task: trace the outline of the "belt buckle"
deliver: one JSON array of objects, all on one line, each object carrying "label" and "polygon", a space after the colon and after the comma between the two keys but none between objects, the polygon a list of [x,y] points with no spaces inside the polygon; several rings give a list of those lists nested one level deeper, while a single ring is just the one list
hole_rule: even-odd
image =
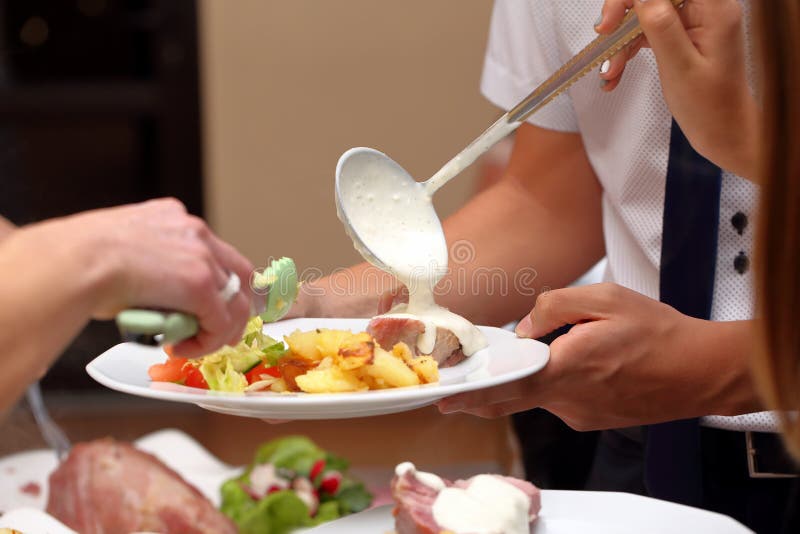
[{"label": "belt buckle", "polygon": [[762,472],[758,470],[757,460],[756,455],[758,452],[754,445],[751,431],[745,431],[747,462],[749,475],[751,478],[762,479],[779,479],[796,478],[800,475],[791,473],[782,473]]}]

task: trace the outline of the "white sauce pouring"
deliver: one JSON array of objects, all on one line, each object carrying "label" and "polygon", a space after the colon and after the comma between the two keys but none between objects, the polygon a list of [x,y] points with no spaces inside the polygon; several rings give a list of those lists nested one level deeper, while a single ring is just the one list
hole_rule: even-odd
[{"label": "white sauce pouring", "polygon": [[[382,154],[370,150],[353,157],[343,156],[337,168],[337,196],[341,204],[339,216],[359,237],[353,239],[355,247],[367,260],[397,277],[409,289],[409,303],[394,307],[387,316],[419,319],[425,324],[425,330],[418,340],[418,349],[425,354],[430,354],[434,348],[437,326],[452,331],[460,341],[464,355],[469,356],[488,345],[481,332],[467,320],[437,305],[434,299],[434,288],[447,270],[448,262],[447,246],[439,219],[433,206],[429,190],[423,184],[415,182],[400,166]],[[464,158],[460,154],[444,167],[458,170],[464,163]],[[368,250],[361,246],[362,241]]]},{"label": "white sauce pouring", "polygon": [[523,491],[500,478],[490,475],[479,475],[471,479],[469,486],[465,489],[450,487],[446,487],[442,479],[435,474],[417,471],[413,463],[405,462],[398,465],[395,470],[397,477],[410,473],[421,483],[439,492],[432,508],[433,516],[438,525],[444,529],[457,533],[468,532],[474,534],[529,534],[529,518],[530,500]]}]

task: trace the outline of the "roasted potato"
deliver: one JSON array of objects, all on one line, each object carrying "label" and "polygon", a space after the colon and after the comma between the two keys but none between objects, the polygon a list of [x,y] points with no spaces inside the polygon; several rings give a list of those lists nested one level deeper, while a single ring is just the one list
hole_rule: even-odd
[{"label": "roasted potato", "polygon": [[376,344],[370,335],[366,333],[352,334],[343,340],[334,359],[335,363],[345,370],[350,370],[358,368],[373,361],[375,348]]},{"label": "roasted potato", "polygon": [[295,356],[312,361],[318,361],[322,359],[321,353],[318,347],[317,339],[319,335],[319,330],[314,330],[306,332],[302,332],[297,330],[292,333],[284,337],[289,349]]},{"label": "roasted potato", "polygon": [[349,392],[359,391],[368,389],[367,385],[361,381],[355,373],[344,370],[333,364],[332,360],[327,358],[322,361],[318,367],[305,373],[295,378],[296,383],[301,390],[308,393],[326,393]]},{"label": "roasted potato", "polygon": [[428,355],[415,356],[409,347],[404,343],[398,343],[392,349],[392,353],[399,358],[416,373],[422,383],[433,383],[438,382],[439,378],[438,371],[438,365],[434,358]]},{"label": "roasted potato", "polygon": [[375,347],[373,362],[367,368],[367,373],[373,377],[379,383],[383,382],[388,387],[406,387],[420,384],[420,380],[416,373],[400,358],[391,353],[384,350],[379,347]]},{"label": "roasted potato", "polygon": [[415,356],[412,350],[404,343],[399,343],[389,351],[382,349],[367,332],[355,333],[341,330],[317,329],[306,332],[296,331],[284,337],[292,353],[278,362],[283,380],[270,385],[273,391],[285,390],[313,393],[351,392],[369,389],[380,389],[411,386],[438,381],[438,366],[435,360],[429,356]]},{"label": "roasted potato", "polygon": [[353,337],[353,333],[349,331],[343,330],[317,329],[316,346],[323,358],[330,357],[332,358],[337,356],[340,348],[347,339]]}]

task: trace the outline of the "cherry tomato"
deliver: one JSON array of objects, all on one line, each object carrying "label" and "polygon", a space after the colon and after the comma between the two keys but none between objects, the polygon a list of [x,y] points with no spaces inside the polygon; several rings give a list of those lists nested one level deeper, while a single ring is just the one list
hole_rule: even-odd
[{"label": "cherry tomato", "polygon": [[249,384],[262,380],[261,375],[267,375],[278,378],[281,376],[280,372],[276,366],[267,367],[263,362],[258,364],[245,374],[246,379]]}]

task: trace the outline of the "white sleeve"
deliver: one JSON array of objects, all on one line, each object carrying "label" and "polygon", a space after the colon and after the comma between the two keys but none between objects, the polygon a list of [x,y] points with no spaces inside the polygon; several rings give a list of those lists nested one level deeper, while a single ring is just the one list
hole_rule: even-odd
[{"label": "white sleeve", "polygon": [[[495,0],[489,33],[489,38],[481,82],[481,91],[488,100],[505,110],[509,110],[558,69],[568,58],[562,57],[559,44],[559,25],[556,17],[558,10],[553,0]],[[566,92],[529,118],[528,122],[543,128],[560,131],[578,132],[578,122],[569,96]]]}]

